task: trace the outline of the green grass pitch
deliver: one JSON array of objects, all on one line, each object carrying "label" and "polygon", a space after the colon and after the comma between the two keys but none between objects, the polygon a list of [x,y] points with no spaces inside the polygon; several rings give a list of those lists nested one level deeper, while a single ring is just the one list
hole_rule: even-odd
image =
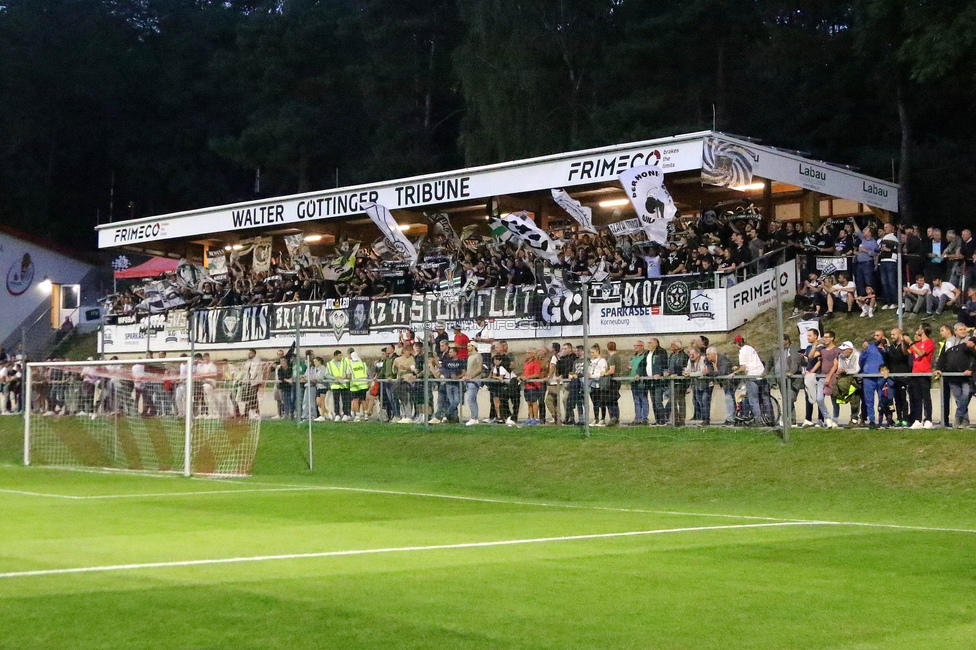
[{"label": "green grass pitch", "polygon": [[976,640],[976,437],[970,431],[797,431],[788,446],[770,434],[724,430],[600,430],[587,440],[571,430],[324,425],[315,429],[315,471],[308,471],[306,434],[288,423],[265,423],[253,477],[233,481],[20,466],[22,421],[5,417],[0,422],[0,648],[975,648]]}]

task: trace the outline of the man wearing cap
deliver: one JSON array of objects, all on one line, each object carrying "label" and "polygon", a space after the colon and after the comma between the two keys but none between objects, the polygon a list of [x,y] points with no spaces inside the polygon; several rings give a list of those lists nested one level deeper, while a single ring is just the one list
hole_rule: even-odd
[{"label": "man wearing cap", "polygon": [[442,322],[437,322],[435,326],[435,334],[433,342],[434,346],[434,350],[439,349],[441,341],[447,341],[449,337],[448,336],[445,330],[445,324]]},{"label": "man wearing cap", "polygon": [[851,341],[845,341],[839,346],[838,369],[836,375],[836,386],[834,390],[833,400],[835,405],[846,403],[850,405],[850,415],[849,426],[853,427],[859,424],[860,402],[856,377],[860,368],[860,355]]}]

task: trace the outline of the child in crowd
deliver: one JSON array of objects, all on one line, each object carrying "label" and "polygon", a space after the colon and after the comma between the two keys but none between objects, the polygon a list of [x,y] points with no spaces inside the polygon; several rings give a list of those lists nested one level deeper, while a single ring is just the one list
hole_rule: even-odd
[{"label": "child in crowd", "polygon": [[878,387],[879,403],[878,401],[879,422],[880,426],[886,428],[894,426],[893,417],[893,408],[895,392],[895,381],[889,377],[889,370],[887,366],[882,365],[879,371],[882,376]]}]

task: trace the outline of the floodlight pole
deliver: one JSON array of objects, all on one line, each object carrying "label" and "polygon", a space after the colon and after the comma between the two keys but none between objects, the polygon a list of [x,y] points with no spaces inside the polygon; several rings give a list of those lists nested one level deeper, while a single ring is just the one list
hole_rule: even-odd
[{"label": "floodlight pole", "polygon": [[583,383],[583,398],[584,436],[590,438],[590,419],[589,406],[590,392],[589,369],[589,361],[586,356],[589,352],[589,285],[588,281],[584,281],[582,285],[583,307],[583,376],[581,379]]},{"label": "floodlight pole", "polygon": [[896,234],[897,240],[896,244],[897,256],[897,310],[898,326],[899,330],[903,330],[903,319],[904,303],[903,288],[904,276],[903,263],[904,249],[902,245],[900,231],[896,228]]},{"label": "floodlight pole", "polygon": [[774,277],[773,281],[776,298],[778,335],[778,347],[776,354],[780,361],[780,371],[778,375],[779,386],[783,405],[782,422],[783,442],[787,444],[790,440],[790,429],[792,422],[793,405],[788,385],[791,380],[787,379],[786,372],[788,359],[783,346],[785,333],[780,281],[775,266],[773,270]]}]

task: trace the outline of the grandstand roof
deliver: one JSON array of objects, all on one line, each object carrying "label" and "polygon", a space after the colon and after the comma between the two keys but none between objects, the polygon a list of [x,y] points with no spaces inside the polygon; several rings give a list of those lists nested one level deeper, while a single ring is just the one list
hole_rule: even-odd
[{"label": "grandstand roof", "polygon": [[576,199],[593,204],[624,196],[617,177],[626,168],[651,163],[661,166],[680,210],[684,212],[700,210],[710,201],[754,195],[757,203],[764,200],[771,209],[773,199],[814,193],[827,197],[837,197],[880,212],[898,212],[898,185],[857,173],[849,168],[811,159],[800,153],[760,145],[751,139],[710,131],[687,134],[380,182],[237,203],[100,225],[97,229],[100,248],[122,247],[157,255],[188,256],[187,244],[224,245],[252,235],[317,234],[330,230],[324,223],[338,220],[354,229],[357,223],[366,225],[369,220],[352,218],[363,214],[363,205],[374,201],[402,214],[434,210],[448,212],[462,219],[484,218],[486,198],[513,196],[512,210],[525,209],[538,213],[556,209],[548,190],[565,187]]}]

